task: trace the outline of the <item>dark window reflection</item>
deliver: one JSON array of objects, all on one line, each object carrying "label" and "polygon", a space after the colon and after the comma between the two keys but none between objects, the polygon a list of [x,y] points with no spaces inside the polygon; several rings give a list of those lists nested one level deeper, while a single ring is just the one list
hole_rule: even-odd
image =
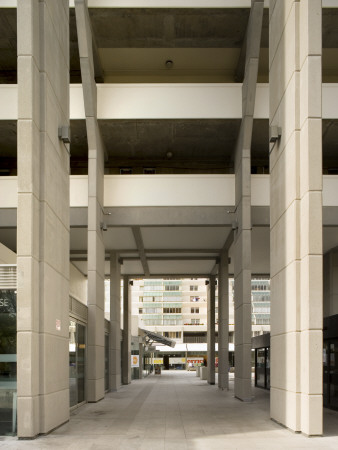
[{"label": "dark window reflection", "polygon": [[16,404],[17,382],[17,374],[16,335],[16,290],[0,290],[0,435],[10,435],[16,433]]}]

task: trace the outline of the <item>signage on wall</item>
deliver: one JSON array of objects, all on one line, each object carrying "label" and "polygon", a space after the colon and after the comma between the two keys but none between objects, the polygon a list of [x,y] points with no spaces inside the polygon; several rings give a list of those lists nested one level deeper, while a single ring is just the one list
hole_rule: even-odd
[{"label": "signage on wall", "polygon": [[139,355],[131,355],[131,367],[139,367]]},{"label": "signage on wall", "polygon": [[16,291],[12,290],[1,290],[0,288],[0,313],[6,313],[11,314],[11,313],[15,314],[16,312]]},{"label": "signage on wall", "polygon": [[163,363],[163,358],[154,358],[153,360],[153,364],[158,365],[162,365]]}]

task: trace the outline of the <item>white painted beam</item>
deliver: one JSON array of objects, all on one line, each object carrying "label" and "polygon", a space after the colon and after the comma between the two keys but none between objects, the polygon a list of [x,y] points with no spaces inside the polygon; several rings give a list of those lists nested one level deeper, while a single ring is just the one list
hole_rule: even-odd
[{"label": "white painted beam", "polygon": [[[251,0],[88,0],[88,7],[91,8],[251,8]],[[70,7],[74,7],[74,0],[70,0]],[[265,7],[268,7],[269,0],[265,0]]]},{"label": "white painted beam", "polygon": [[[98,119],[149,119],[154,118],[159,119],[176,118],[201,119],[205,118],[226,119],[241,118],[242,104],[241,84],[220,83],[222,84],[111,84],[97,85],[98,91]],[[17,104],[17,84],[2,84],[0,88],[0,120],[16,120],[18,115]],[[322,83],[322,119],[338,119],[338,83]],[[72,84],[70,88],[70,119],[85,119],[82,85]],[[268,84],[257,84],[256,101],[254,119],[269,118],[269,99]]]},{"label": "white painted beam", "polygon": [[[251,0],[88,0],[88,6],[91,8],[251,8]],[[17,8],[17,0],[1,0],[0,8]],[[322,7],[325,8],[338,8],[338,0],[323,0]],[[268,8],[269,4],[269,0],[265,0],[264,8]],[[74,6],[74,0],[70,0],[69,4],[72,9]]]},{"label": "white painted beam", "polygon": [[[198,175],[106,175],[104,182],[105,197],[104,202],[104,207],[161,206],[234,206],[235,175]],[[88,175],[71,175],[70,180],[70,207],[88,207]],[[269,206],[270,201],[269,194],[269,175],[251,175],[252,191],[252,206]],[[13,176],[0,177],[0,208],[17,208],[17,177]],[[323,206],[338,206],[338,175],[323,175]]]}]

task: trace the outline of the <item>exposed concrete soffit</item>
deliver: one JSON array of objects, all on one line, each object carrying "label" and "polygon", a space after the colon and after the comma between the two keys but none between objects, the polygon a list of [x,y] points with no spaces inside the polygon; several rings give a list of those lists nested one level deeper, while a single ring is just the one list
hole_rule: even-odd
[{"label": "exposed concrete soffit", "polygon": [[139,254],[144,272],[145,277],[149,277],[150,275],[148,264],[144,248],[144,246],[141,232],[140,227],[133,226],[132,229],[135,241]]}]

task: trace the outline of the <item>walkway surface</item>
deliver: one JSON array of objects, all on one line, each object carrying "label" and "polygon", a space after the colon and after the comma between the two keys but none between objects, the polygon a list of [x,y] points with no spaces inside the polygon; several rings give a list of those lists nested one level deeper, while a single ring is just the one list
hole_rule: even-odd
[{"label": "walkway surface", "polygon": [[269,393],[259,389],[254,389],[255,399],[253,403],[243,403],[233,398],[233,381],[230,391],[221,391],[215,386],[208,385],[195,376],[195,372],[171,371],[157,375],[153,375],[143,380],[133,381],[131,385],[122,387],[118,392],[109,394],[99,403],[86,405],[76,410],[71,416],[70,422],[50,434],[31,441],[19,441],[15,438],[0,438],[0,449],[65,449],[80,450],[109,449],[176,450],[187,449],[191,450],[236,449],[316,449],[338,449],[338,412],[325,410],[325,437],[309,438],[286,430],[269,419]]}]

